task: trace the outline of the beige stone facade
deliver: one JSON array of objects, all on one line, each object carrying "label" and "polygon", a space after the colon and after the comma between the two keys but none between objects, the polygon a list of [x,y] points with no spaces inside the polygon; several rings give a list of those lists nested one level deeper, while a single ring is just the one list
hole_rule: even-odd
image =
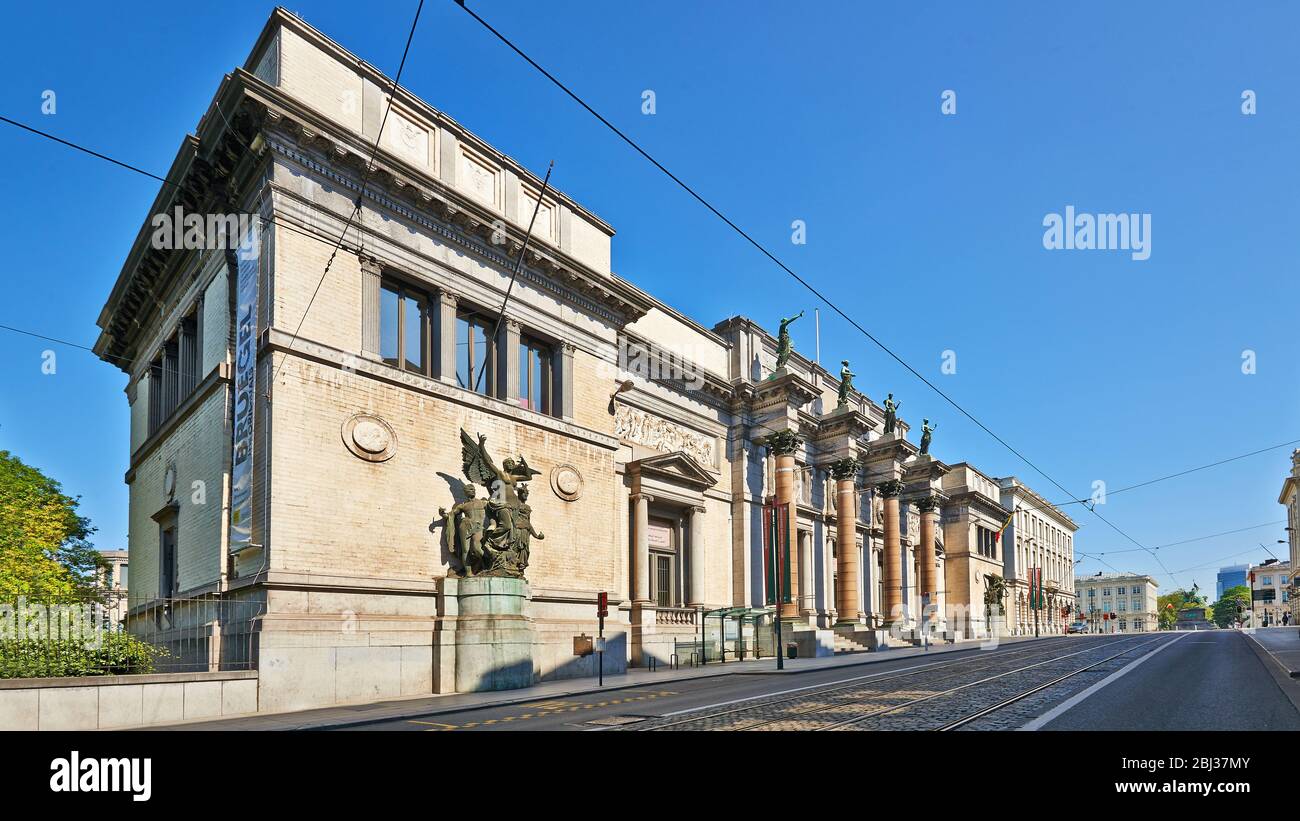
[{"label": "beige stone facade", "polygon": [[[1288,537],[1289,563],[1292,568],[1300,567],[1300,448],[1291,454],[1292,466],[1291,473],[1285,480],[1277,501],[1287,509],[1286,532]],[[1300,624],[1300,585],[1292,573],[1290,585],[1287,589],[1292,624]]]},{"label": "beige stone facade", "polygon": [[1283,625],[1283,614],[1292,612],[1292,569],[1294,565],[1289,561],[1270,560],[1267,564],[1251,565],[1248,571],[1248,579],[1251,589],[1251,619],[1249,625],[1255,627],[1271,627]]},{"label": "beige stone facade", "polygon": [[[1105,573],[1098,575],[1074,578],[1079,615],[1086,621],[1090,632],[1149,632],[1158,630],[1158,582],[1150,575]],[[1102,614],[1115,614],[1115,620],[1103,619]]]},{"label": "beige stone facade", "polygon": [[[1001,488],[996,481],[965,462],[956,464],[943,481],[944,489],[950,496],[943,510],[943,526],[948,602],[962,605],[969,613],[965,636],[971,638],[986,635],[994,629],[1001,612],[995,607],[986,605],[991,576],[1006,577],[1004,541],[996,535],[1006,519],[1007,511],[1000,503]],[[1006,616],[1011,616],[1010,602],[1005,602]]]},{"label": "beige stone facade", "polygon": [[1016,514],[1002,539],[1008,547],[1006,559],[1006,576],[1012,595],[1012,606],[1008,608],[1008,622],[1015,635],[1034,635],[1036,621],[1029,597],[1029,570],[1040,567],[1048,606],[1037,612],[1037,633],[1063,633],[1078,611],[1074,584],[1074,534],[1078,527],[1071,518],[1015,477],[999,479],[1002,505]]},{"label": "beige stone facade", "polygon": [[[927,601],[938,609],[934,629],[965,630],[947,622],[948,605],[978,594],[979,575],[1000,566],[973,547],[979,531],[998,527],[997,504],[1026,490],[916,452],[905,421],[884,437],[882,407],[858,392],[837,407],[837,377],[797,352],[776,371],[776,338],[745,316],[701,326],[610,270],[612,227],[561,192],[548,190],[504,316],[499,313],[543,181],[445,115],[399,88],[371,170],[365,171],[383,114],[387,77],[293,15],[276,9],[246,63],[224,80],[196,135],[185,140],[154,210],[235,211],[260,215],[259,247],[251,262],[222,250],[158,251],[144,225],[101,317],[98,353],[126,366],[131,414],[131,595],[138,601],[213,593],[239,604],[240,631],[252,631],[263,711],[450,690],[455,684],[455,560],[444,547],[445,509],[464,499],[460,431],[484,436],[494,458],[523,455],[540,474],[530,483],[533,525],[546,536],[532,543],[527,614],[536,630],[534,679],[594,675],[594,657],[574,650],[595,633],[597,593],[609,593],[606,670],[667,660],[720,622],[702,616],[725,608],[766,619],[763,505],[789,502],[791,602],[784,607],[786,635],[804,654],[880,646],[888,623],[913,631]],[[238,320],[239,274],[248,264],[259,289],[255,317]],[[234,376],[246,361],[256,369],[255,391],[237,396]],[[203,629],[176,607],[167,631]],[[1063,541],[1051,554],[1068,583],[1070,546]],[[229,641],[236,628],[215,624],[214,641]],[[233,468],[250,464],[246,495]],[[251,428],[251,452],[231,449]],[[961,568],[946,567],[955,548]]]}]

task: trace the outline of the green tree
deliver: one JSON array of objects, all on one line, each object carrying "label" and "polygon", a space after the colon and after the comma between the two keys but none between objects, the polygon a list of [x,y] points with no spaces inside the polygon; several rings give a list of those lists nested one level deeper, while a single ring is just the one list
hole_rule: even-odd
[{"label": "green tree", "polygon": [[1244,620],[1245,614],[1251,613],[1252,599],[1250,588],[1243,585],[1238,585],[1225,590],[1220,599],[1214,604],[1212,620],[1221,628],[1233,627],[1236,622]]},{"label": "green tree", "polygon": [[1158,617],[1160,629],[1170,629],[1175,625],[1178,612],[1182,609],[1187,597],[1187,591],[1181,590],[1174,590],[1169,593],[1159,596],[1157,600]]},{"label": "green tree", "polygon": [[0,450],[0,601],[14,601],[20,596],[47,603],[81,601],[96,597],[95,572],[106,564],[87,539],[94,530],[88,519],[76,513],[80,499],[64,495],[60,484],[5,450]]}]

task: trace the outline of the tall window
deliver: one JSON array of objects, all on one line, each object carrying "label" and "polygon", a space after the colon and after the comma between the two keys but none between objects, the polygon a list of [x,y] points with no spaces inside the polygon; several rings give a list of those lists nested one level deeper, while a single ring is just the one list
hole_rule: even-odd
[{"label": "tall window", "polygon": [[490,396],[494,395],[494,384],[495,374],[492,359],[493,344],[491,339],[492,325],[486,318],[472,314],[462,313],[457,315],[456,342],[457,347],[456,358],[457,383],[461,387]]},{"label": "tall window", "polygon": [[174,526],[165,528],[161,532],[159,569],[160,567],[159,592],[159,598],[171,598],[178,592],[178,559],[177,554],[176,531]]},{"label": "tall window", "polygon": [[150,365],[148,421],[149,434],[153,434],[184,402],[198,386],[200,373],[198,310],[181,320],[175,331],[163,344]]},{"label": "tall window", "polygon": [[390,283],[386,283],[381,287],[380,310],[380,355],[386,364],[406,371],[428,375],[431,358],[429,354],[430,327],[429,302],[424,294]]},{"label": "tall window", "polygon": [[552,414],[551,383],[551,368],[552,354],[550,348],[530,339],[522,338],[519,347],[519,402],[522,407],[546,414]]},{"label": "tall window", "polygon": [[672,578],[672,560],[669,555],[655,555],[656,563],[656,604],[661,607],[667,607],[671,605]]}]

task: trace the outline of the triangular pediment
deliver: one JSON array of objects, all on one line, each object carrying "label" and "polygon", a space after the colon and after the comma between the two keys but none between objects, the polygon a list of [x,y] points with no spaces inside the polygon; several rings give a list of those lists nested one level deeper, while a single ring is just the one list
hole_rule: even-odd
[{"label": "triangular pediment", "polygon": [[706,489],[718,483],[716,477],[691,456],[682,451],[644,458],[628,464],[628,471],[653,476],[661,480],[684,483],[701,489]]}]

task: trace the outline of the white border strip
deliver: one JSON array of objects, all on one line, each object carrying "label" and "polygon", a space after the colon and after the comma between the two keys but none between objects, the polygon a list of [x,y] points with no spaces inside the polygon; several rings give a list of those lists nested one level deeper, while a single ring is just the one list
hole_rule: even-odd
[{"label": "white border strip", "polygon": [[1157,653],[1195,633],[1197,631],[1187,631],[1178,637],[1163,644],[1068,699],[1042,715],[1017,728],[1020,731],[1036,731],[1106,686],[1130,672],[1139,665],[1152,657]]}]

